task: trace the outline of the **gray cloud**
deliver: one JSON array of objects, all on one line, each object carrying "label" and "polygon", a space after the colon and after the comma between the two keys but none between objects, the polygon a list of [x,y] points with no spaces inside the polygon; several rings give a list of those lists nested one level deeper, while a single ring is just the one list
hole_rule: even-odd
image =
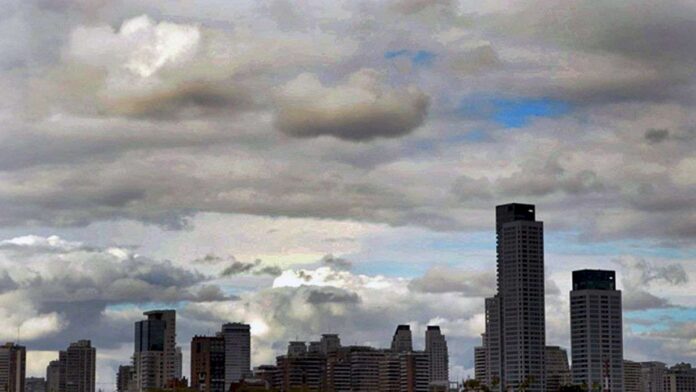
[{"label": "gray cloud", "polygon": [[327,254],[321,259],[321,263],[335,269],[340,270],[350,270],[352,267],[352,262],[343,258],[333,256],[332,254]]},{"label": "gray cloud", "polygon": [[316,305],[330,303],[341,303],[352,304],[360,302],[360,297],[355,293],[336,288],[323,288],[319,289],[312,289],[307,296],[307,302]]},{"label": "gray cloud", "polygon": [[489,272],[485,272],[469,271],[461,269],[444,266],[433,266],[422,277],[414,278],[408,285],[411,290],[420,292],[433,293],[440,293],[455,292],[470,297],[483,297],[494,294],[495,288],[495,277],[493,273]]}]

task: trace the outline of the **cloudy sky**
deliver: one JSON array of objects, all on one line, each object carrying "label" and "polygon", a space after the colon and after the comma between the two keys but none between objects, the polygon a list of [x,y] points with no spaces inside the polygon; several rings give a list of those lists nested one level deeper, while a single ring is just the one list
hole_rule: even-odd
[{"label": "cloudy sky", "polygon": [[573,268],[615,268],[624,295],[625,357],[636,360],[696,361],[696,77],[696,4],[692,1],[438,0],[331,1],[289,0],[0,0],[0,303],[0,341],[19,340],[29,348],[28,374],[42,376],[47,362],[71,341],[89,337],[98,348],[98,386],[111,391],[116,366],[127,363],[132,352],[132,325],[146,309],[169,307],[179,310],[179,343],[187,354],[191,335],[214,333],[224,321],[242,321],[252,324],[254,364],[271,363],[289,339],[316,339],[322,331],[340,333],[344,343],[386,346],[397,323],[410,323],[420,348],[427,323],[441,324],[449,343],[453,378],[472,374],[474,348],[483,329],[483,300],[494,288],[494,205],[514,201],[534,203],[546,228],[547,342],[568,347],[568,292]]}]

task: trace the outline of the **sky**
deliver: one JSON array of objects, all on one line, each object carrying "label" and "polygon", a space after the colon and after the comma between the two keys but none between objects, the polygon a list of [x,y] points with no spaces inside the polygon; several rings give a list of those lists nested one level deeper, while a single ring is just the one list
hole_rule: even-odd
[{"label": "sky", "polygon": [[88,338],[98,347],[98,387],[112,391],[116,368],[132,355],[133,325],[147,309],[172,308],[178,311],[178,336],[187,375],[190,338],[195,334],[213,334],[225,321],[251,323],[253,365],[272,363],[292,339],[314,340],[326,332],[340,333],[343,343],[387,346],[397,324],[411,324],[416,347],[422,347],[427,324],[440,324],[448,340],[452,379],[473,374],[473,349],[484,329],[483,298],[492,294],[495,280],[494,205],[512,202],[534,203],[545,227],[547,343],[569,348],[568,294],[572,270],[586,268],[614,269],[623,294],[625,358],[635,360],[696,361],[696,77],[696,5],[693,1],[433,0],[333,1],[240,0],[0,0],[0,275],[0,341],[19,341],[28,347],[28,375],[43,376],[46,364],[72,341]]}]

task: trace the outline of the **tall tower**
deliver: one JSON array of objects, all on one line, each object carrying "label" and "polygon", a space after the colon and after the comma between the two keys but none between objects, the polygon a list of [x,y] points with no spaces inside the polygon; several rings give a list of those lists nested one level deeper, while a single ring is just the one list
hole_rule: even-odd
[{"label": "tall tower", "polygon": [[425,350],[429,358],[430,376],[429,383],[434,384],[448,386],[449,384],[449,368],[447,343],[445,337],[441,332],[439,326],[428,325],[425,335]]},{"label": "tall tower", "polygon": [[575,384],[586,384],[590,390],[599,387],[605,392],[623,392],[623,352],[621,291],[615,289],[615,271],[597,270],[573,271],[573,289],[570,293],[572,377]]},{"label": "tall tower", "polygon": [[0,347],[0,391],[5,392],[24,392],[25,388],[26,348],[22,346],[10,342]]},{"label": "tall tower", "polygon": [[141,391],[151,388],[164,388],[169,383],[181,377],[181,365],[180,352],[176,345],[176,310],[154,310],[143,313],[148,319],[135,322],[135,331],[134,364],[137,390]]},{"label": "tall tower", "polygon": [[96,350],[91,344],[90,340],[80,340],[71,344],[64,353],[65,379],[65,392],[95,392],[96,358]]},{"label": "tall tower", "polygon": [[497,292],[494,297],[486,299],[486,328],[484,346],[487,351],[489,385],[496,391],[525,387],[530,392],[545,392],[545,323],[544,278],[543,223],[535,220],[535,205],[512,203],[496,207]]},{"label": "tall tower", "polygon": [[203,392],[225,392],[225,342],[223,337],[219,336],[212,337],[204,336],[194,336],[191,343],[190,360],[190,382],[191,388]]},{"label": "tall tower", "polygon": [[239,323],[227,323],[222,326],[222,330],[221,334],[224,338],[225,350],[225,370],[224,374],[225,386],[225,391],[229,390],[231,384],[237,382],[250,375],[251,371],[251,363],[250,358],[251,352],[250,325]]},{"label": "tall tower", "polygon": [[395,352],[408,352],[412,351],[412,334],[409,325],[398,325],[393,337],[391,345],[391,350]]}]

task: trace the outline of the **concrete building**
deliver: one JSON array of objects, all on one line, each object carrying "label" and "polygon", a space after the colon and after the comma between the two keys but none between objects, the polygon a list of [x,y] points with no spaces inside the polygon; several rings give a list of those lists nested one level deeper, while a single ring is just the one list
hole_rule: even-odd
[{"label": "concrete building", "polygon": [[571,383],[571,377],[567,353],[565,349],[557,346],[547,346],[545,351],[546,371],[546,387],[548,392],[558,392],[561,387]]},{"label": "concrete building", "polygon": [[231,384],[251,375],[251,358],[250,360],[251,350],[250,325],[239,323],[227,323],[222,326],[221,336],[224,338],[225,346],[225,390],[228,391]]},{"label": "concrete building", "polygon": [[624,388],[624,392],[642,392],[642,366],[640,363],[628,360],[624,360],[623,363],[624,378],[623,382]]},{"label": "concrete building", "polygon": [[96,348],[92,347],[90,340],[80,340],[70,344],[68,348],[64,352],[64,360],[61,360],[65,367],[65,392],[95,392],[96,378]]},{"label": "concrete building", "polygon": [[27,377],[25,380],[25,392],[46,392],[46,379],[42,377]]},{"label": "concrete building", "polygon": [[606,392],[623,392],[624,388],[621,291],[616,290],[614,271],[596,270],[573,271],[573,289],[570,294],[571,347],[573,384],[585,384],[590,390],[599,387]]},{"label": "concrete building", "polygon": [[535,205],[512,203],[496,207],[497,292],[496,296],[486,299],[486,323],[485,340],[482,345],[487,352],[487,385],[496,391],[519,388],[524,385],[529,392],[546,392],[545,361],[545,320],[543,222],[535,221]]},{"label": "concrete building", "polygon": [[487,365],[487,349],[483,346],[475,346],[474,349],[474,364],[475,370],[474,378],[478,381],[488,386]]},{"label": "concrete building", "polygon": [[9,342],[0,347],[0,392],[24,392],[25,388],[26,366],[26,351],[25,347]]},{"label": "concrete building", "polygon": [[214,337],[200,336],[195,336],[192,340],[191,344],[190,359],[190,387],[201,392],[225,392],[225,341],[223,337],[219,336]]},{"label": "concrete building", "polygon": [[409,352],[413,350],[412,341],[412,334],[409,325],[398,325],[393,337],[391,345],[391,350],[395,352]]},{"label": "concrete building", "polygon": [[663,388],[664,392],[696,392],[696,369],[693,369],[690,364],[681,363],[670,367],[665,373],[663,381]]},{"label": "concrete building", "polygon": [[65,380],[64,379],[64,374],[61,375],[61,370],[62,368],[60,360],[56,360],[49,362],[46,371],[46,392],[60,392],[64,391]]},{"label": "concrete building", "polygon": [[134,367],[130,365],[121,365],[118,370],[116,379],[117,387],[117,392],[130,392],[135,388],[134,371]]},{"label": "concrete building", "polygon": [[143,313],[148,319],[135,322],[135,346],[134,355],[135,383],[137,391],[143,391],[150,388],[163,388],[181,378],[181,353],[176,344],[176,310],[154,310]]},{"label": "concrete building", "polygon": [[664,392],[664,379],[666,370],[666,365],[661,362],[641,362],[641,392]]},{"label": "concrete building", "polygon": [[439,326],[428,326],[425,335],[425,352],[428,354],[430,370],[429,380],[431,384],[442,385],[447,386],[449,383],[449,369],[448,350],[446,338],[441,332]]},{"label": "concrete building", "polygon": [[276,361],[276,365],[280,374],[278,387],[281,392],[288,392],[294,390],[299,390],[311,392],[319,391],[322,389],[325,378],[327,358],[322,354],[318,352],[309,353],[304,342],[290,342],[286,355],[277,357]]},{"label": "concrete building", "polygon": [[428,392],[430,387],[430,371],[429,358],[427,352],[417,351],[400,353],[401,361],[400,387],[401,392]]}]

